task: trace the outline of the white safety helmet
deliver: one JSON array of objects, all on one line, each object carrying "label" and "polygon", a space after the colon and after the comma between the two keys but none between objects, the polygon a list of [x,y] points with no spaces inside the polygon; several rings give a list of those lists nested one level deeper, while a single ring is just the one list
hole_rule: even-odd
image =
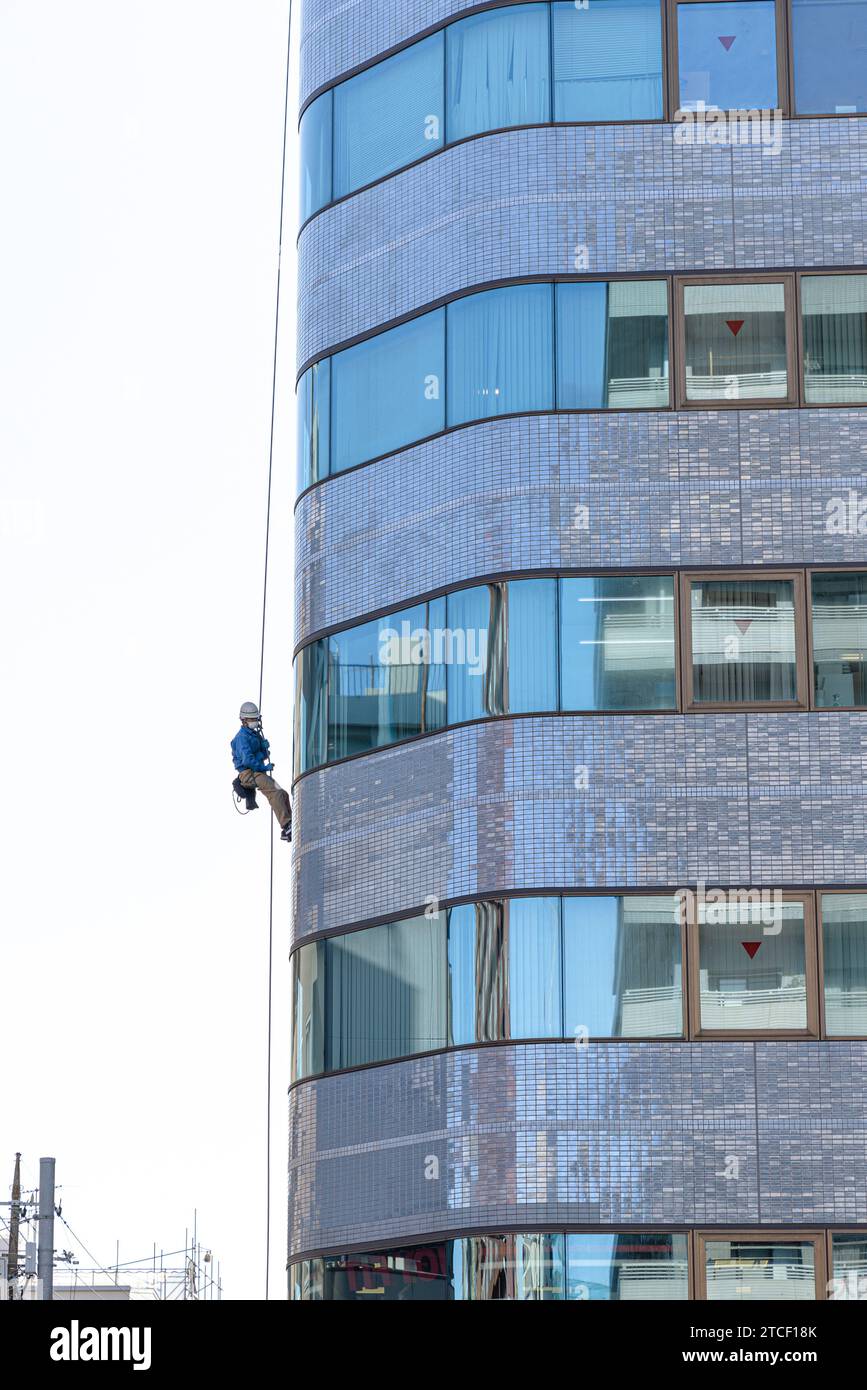
[{"label": "white safety helmet", "polygon": [[241,707],[239,716],[242,722],[250,720],[258,720],[260,716],[258,706],[252,702],[244,702]]}]

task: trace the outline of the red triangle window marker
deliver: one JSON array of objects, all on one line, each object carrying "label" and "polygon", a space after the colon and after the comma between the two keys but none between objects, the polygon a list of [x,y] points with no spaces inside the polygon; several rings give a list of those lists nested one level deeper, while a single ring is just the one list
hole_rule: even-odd
[{"label": "red triangle window marker", "polygon": [[727,52],[730,50],[737,36],[719,36],[719,40]]},{"label": "red triangle window marker", "polygon": [[726,324],[733,336],[737,337],[743,326],[744,326],[745,320],[727,320]]},{"label": "red triangle window marker", "polygon": [[736,619],[734,624],[738,627],[742,634],[745,634],[748,629],[751,626],[753,619]]},{"label": "red triangle window marker", "polygon": [[754,959],[756,954],[762,943],[761,941],[744,941],[741,943],[751,960]]}]

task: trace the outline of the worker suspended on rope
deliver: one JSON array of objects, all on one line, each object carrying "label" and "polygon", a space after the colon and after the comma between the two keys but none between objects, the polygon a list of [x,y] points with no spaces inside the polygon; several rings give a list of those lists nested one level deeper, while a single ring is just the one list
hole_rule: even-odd
[{"label": "worker suspended on rope", "polygon": [[269,759],[269,742],[263,737],[261,716],[255,703],[245,701],[240,710],[241,728],[231,743],[233,762],[238,775],[233,785],[237,798],[246,800],[248,810],[257,809],[255,791],[260,789],[268,801],[281,828],[281,839],[291,841],[292,813],[289,795],[269,775],[274,766]]}]

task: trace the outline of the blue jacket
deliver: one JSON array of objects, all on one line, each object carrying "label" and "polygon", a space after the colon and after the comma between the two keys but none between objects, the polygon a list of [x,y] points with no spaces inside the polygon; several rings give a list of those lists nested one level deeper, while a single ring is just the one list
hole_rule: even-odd
[{"label": "blue jacket", "polygon": [[272,766],[269,760],[269,743],[265,738],[254,730],[242,725],[238,733],[232,741],[231,745],[234,767],[239,771],[246,769],[256,772],[270,771]]}]

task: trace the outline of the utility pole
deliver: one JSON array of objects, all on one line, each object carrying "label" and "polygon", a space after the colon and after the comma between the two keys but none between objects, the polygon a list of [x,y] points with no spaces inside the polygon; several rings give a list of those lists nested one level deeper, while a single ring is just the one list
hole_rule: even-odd
[{"label": "utility pole", "polygon": [[12,1191],[12,1198],[9,1241],[8,1248],[8,1278],[9,1286],[8,1290],[10,1297],[14,1297],[17,1282],[18,1264],[18,1246],[21,1190],[20,1183],[20,1164],[21,1154],[16,1152]]},{"label": "utility pole", "polygon": [[40,1161],[38,1244],[38,1254],[37,1269],[41,1301],[53,1301],[54,1227],[55,1199],[55,1158],[43,1156]]}]

